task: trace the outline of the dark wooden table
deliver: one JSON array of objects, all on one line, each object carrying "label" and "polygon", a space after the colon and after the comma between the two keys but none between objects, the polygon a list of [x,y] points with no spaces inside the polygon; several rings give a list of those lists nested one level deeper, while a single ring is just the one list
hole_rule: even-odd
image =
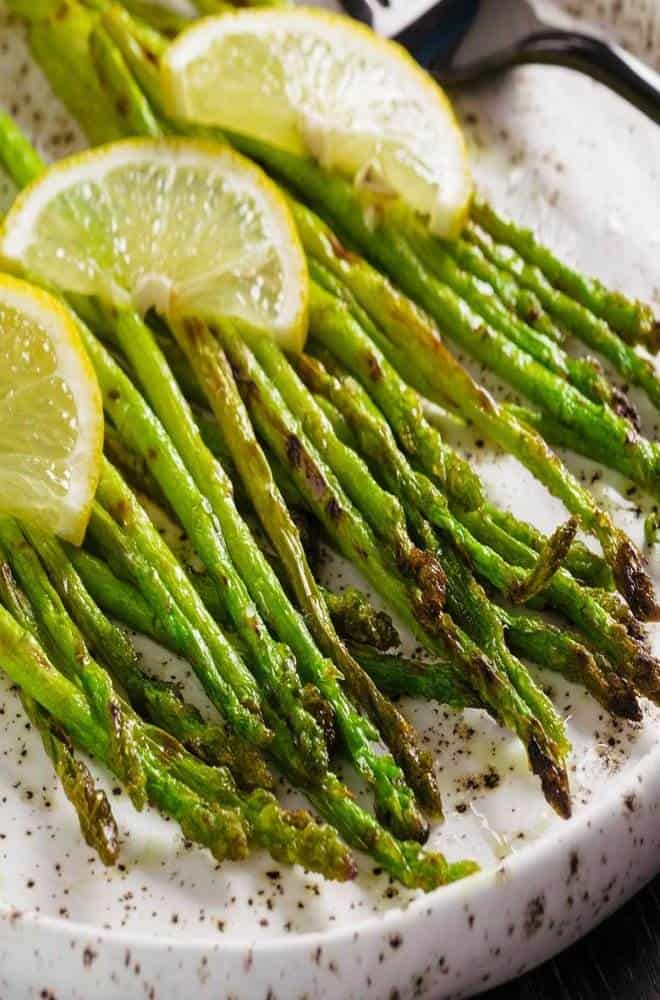
[{"label": "dark wooden table", "polygon": [[485,994],[485,1000],[658,1000],[660,996],[660,877],[623,908],[589,935],[556,958],[518,980]]}]

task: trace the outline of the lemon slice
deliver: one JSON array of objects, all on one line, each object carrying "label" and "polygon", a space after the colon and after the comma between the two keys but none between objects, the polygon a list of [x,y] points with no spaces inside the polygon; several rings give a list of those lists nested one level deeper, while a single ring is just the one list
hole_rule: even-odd
[{"label": "lemon slice", "polygon": [[171,138],[119,141],[63,160],[48,169],[18,197],[6,219],[0,239],[0,253],[26,273],[66,291],[98,296],[116,307],[133,307],[144,313],[152,307],[166,317],[188,314],[237,318],[271,333],[286,350],[301,351],[306,334],[308,283],[306,262],[288,207],[279,191],[260,169],[234,151],[213,142]]},{"label": "lemon slice", "polygon": [[293,10],[255,9],[203,19],[186,29],[166,51],[162,66],[165,99],[171,115],[248,134],[297,154],[311,154],[321,165],[345,175],[374,196],[386,199],[399,196],[427,219],[433,232],[444,237],[456,236],[465,222],[472,192],[471,175],[463,136],[445,94],[399,45],[381,39],[369,29],[346,17],[303,8]]},{"label": "lemon slice", "polygon": [[0,274],[0,512],[28,520],[77,544],[82,541],[99,477],[103,440],[103,414],[101,394],[74,320],[65,307],[50,295],[20,280]]}]

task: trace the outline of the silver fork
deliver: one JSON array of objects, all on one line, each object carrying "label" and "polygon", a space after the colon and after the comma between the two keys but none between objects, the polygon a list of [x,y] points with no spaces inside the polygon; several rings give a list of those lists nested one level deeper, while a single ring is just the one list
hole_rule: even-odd
[{"label": "silver fork", "polygon": [[[513,66],[528,63],[540,63],[562,65],[587,74],[603,83],[631,102],[654,121],[660,124],[660,76],[621,47],[588,33],[557,29],[542,21],[528,0],[444,0],[434,3],[417,0],[343,0],[344,10],[383,33],[402,41],[417,54],[419,45],[435,32],[442,41],[443,32],[451,29],[454,33],[430,62],[429,70],[443,85],[454,86],[470,84]],[[476,15],[460,21],[461,11],[476,11]]]}]

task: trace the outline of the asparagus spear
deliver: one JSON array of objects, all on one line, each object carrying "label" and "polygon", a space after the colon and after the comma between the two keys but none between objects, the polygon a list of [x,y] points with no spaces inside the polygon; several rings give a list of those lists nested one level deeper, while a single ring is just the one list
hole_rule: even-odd
[{"label": "asparagus spear", "polygon": [[427,700],[435,700],[456,710],[484,707],[470,685],[466,684],[461,671],[450,658],[436,659],[432,662],[405,658],[398,655],[385,654],[368,646],[355,646],[355,652],[364,668],[378,686],[391,697],[405,696]]},{"label": "asparagus spear", "polygon": [[524,614],[506,612],[499,608],[498,613],[504,626],[506,639],[515,654],[560,673],[573,683],[584,685],[594,698],[612,715],[634,721],[642,719],[641,710],[632,685],[616,673],[604,658],[596,656],[567,632],[538,619]]},{"label": "asparagus spear", "polygon": [[[608,515],[598,506],[590,495],[564,468],[539,435],[532,432],[508,410],[501,407],[477,385],[444,347],[436,330],[426,317],[374,270],[364,265],[345,264],[344,254],[335,253],[336,265],[342,269],[350,267],[356,294],[386,335],[393,350],[387,352],[390,359],[404,377],[428,396],[443,401],[447,398],[453,400],[465,417],[518,458],[565,503],[568,509],[579,516],[584,527],[598,537],[619,586],[636,612],[645,617],[651,617],[657,613],[653,589],[643,567],[641,558],[623,532],[616,528]],[[419,345],[420,351],[410,351],[411,341]]]},{"label": "asparagus spear", "polygon": [[[612,590],[614,583],[610,569],[604,561],[580,542],[573,542],[564,563],[564,568],[580,581],[589,585],[607,590]],[[542,549],[546,542],[545,536],[532,525],[517,518],[509,512],[501,509],[490,503],[485,505],[485,511],[496,524],[512,536],[538,552]]]},{"label": "asparagus spear", "polygon": [[[508,579],[509,594],[527,600],[536,585],[541,590],[556,570],[574,530],[557,534],[556,552],[552,548],[539,562],[528,578],[523,578],[502,560],[493,559],[495,552],[474,544],[474,539],[451,514],[444,497],[428,478],[412,470],[398,448],[392,432],[384,418],[371,402],[363,389],[353,380],[332,378],[319,363],[303,356],[299,364],[300,373],[318,389],[329,394],[349,422],[362,451],[371,461],[374,474],[399,493],[409,515],[413,511],[451,538],[458,549],[467,553],[478,572],[502,586],[504,578]],[[483,647],[503,658],[503,666],[548,733],[554,733],[559,746],[565,746],[565,737],[560,723],[550,705],[525,674],[522,667],[503,654],[504,641],[496,626],[490,631],[499,635],[499,644],[487,636],[491,646]],[[459,621],[462,610],[463,592],[447,590],[450,610]],[[446,567],[448,546],[443,546],[444,562]],[[457,578],[460,574],[457,566],[451,575]],[[436,544],[431,532],[429,545]],[[486,602],[484,597],[482,603],[484,615]]]},{"label": "asparagus spear", "polygon": [[498,242],[509,245],[527,262],[538,269],[556,288],[581,304],[597,317],[603,320],[629,343],[641,343],[653,351],[657,350],[660,327],[650,308],[639,301],[631,300],[620,293],[610,291],[596,279],[585,277],[561,261],[548,249],[538,242],[531,231],[522,228],[498,215],[491,206],[481,199],[475,199],[472,208],[472,218]]},{"label": "asparagus spear", "polygon": [[[171,507],[176,510],[194,546],[223,595],[232,621],[250,652],[252,669],[260,673],[261,681],[306,745],[309,756],[322,754],[317,729],[307,714],[299,711],[300,684],[294,661],[285,646],[276,643],[268,633],[267,621],[297,656],[299,669],[316,670],[308,679],[318,684],[328,674],[327,663],[318,653],[302,621],[290,604],[278,581],[233,504],[231,484],[216,461],[204,446],[191,414],[151,333],[137,317],[124,313],[117,322],[118,338],[191,474],[185,484],[171,480],[172,463],[165,454],[150,461],[149,451],[142,442],[142,451],[168,499]],[[218,520],[203,506],[202,488]],[[132,388],[132,396],[137,406],[137,392]],[[190,501],[197,508],[191,517]],[[246,585],[252,577],[252,588]]]},{"label": "asparagus spear", "polygon": [[[353,801],[349,792],[332,773],[328,772],[311,784],[304,781],[305,765],[285,729],[275,727],[271,749],[279,766],[294,784],[302,784],[308,798],[325,819],[337,826],[346,841],[370,854],[395,877],[410,887],[429,889],[469,874],[476,869],[468,861],[449,866],[439,855],[421,851],[415,844],[398,842]],[[94,559],[94,573],[89,575],[90,560],[78,557],[78,567],[83,570],[86,584],[109,613],[120,615],[127,624],[181,653],[171,635],[166,636],[145,603],[132,598],[136,592],[115,577],[106,571],[98,573],[103,564]]]},{"label": "asparagus spear", "polygon": [[[423,225],[406,214],[397,218],[395,224],[426,268],[455,292],[495,329],[550,371],[568,381],[588,398],[597,403],[612,403],[615,395],[602,372],[592,360],[570,357],[554,339],[534,329],[512,313],[494,292],[504,293],[505,282],[497,271],[473,248],[459,240],[447,244],[431,239]],[[489,293],[483,286],[485,280],[494,289]]]},{"label": "asparagus spear", "polygon": [[[384,691],[396,695],[408,694],[417,697],[433,698],[452,707],[481,707],[478,699],[463,678],[459,668],[448,658],[438,670],[438,677],[433,676],[436,667],[427,668],[397,655],[382,656],[387,651],[366,641],[349,641],[349,649],[358,662]],[[130,584],[115,576],[107,564],[84,551],[76,550],[75,563],[81,578],[92,596],[105,611],[132,629],[153,639],[177,653],[182,651],[173,647],[170,636],[165,634],[138,591]],[[409,679],[409,671],[415,676]]]},{"label": "asparagus spear", "polygon": [[[222,624],[227,624],[226,614],[212,582],[206,573],[200,571],[199,559],[194,567],[190,566],[191,554],[187,538],[179,524],[174,522],[159,488],[142,459],[126,448],[111,425],[105,425],[105,450],[115,465],[120,467],[142,495],[143,505],[160,530],[167,526],[167,543],[186,570],[190,579],[215,619]],[[364,643],[383,651],[399,645],[400,638],[387,612],[376,610],[366,595],[354,587],[347,587],[338,595],[319,585],[319,589],[338,635],[350,642]],[[196,419],[206,445],[222,463],[230,476],[235,489],[240,485],[232,472],[233,467],[217,423],[211,415],[197,413]],[[304,512],[304,502],[291,483],[286,490],[289,508],[295,508],[292,515],[300,529]],[[309,542],[305,540],[305,550],[313,570],[317,560],[310,555],[310,547],[318,538],[315,526],[308,525],[305,532],[311,536]],[[259,543],[281,579],[282,573],[273,553]],[[282,479],[279,475],[276,482],[282,491]],[[80,553],[80,559],[90,558],[86,553]],[[270,464],[272,469],[275,460],[271,457]],[[126,621],[119,613],[119,620]]]},{"label": "asparagus spear", "polygon": [[[185,836],[209,848],[217,860],[245,858],[249,840],[269,850],[277,860],[300,863],[329,877],[343,880],[355,874],[354,863],[333,829],[316,825],[307,813],[282,811],[271,793],[259,790],[242,797],[236,791],[228,772],[221,768],[210,768],[189,754],[168,734],[153,727],[146,727],[134,716],[138,746],[147,781],[148,798],[178,821]],[[76,688],[55,670],[37,648],[32,648],[33,662],[27,669],[39,675],[33,679],[39,691],[32,691],[86,749],[91,750],[107,763],[111,761],[106,730],[94,723],[86,702],[75,698]],[[5,655],[3,665],[13,677],[11,668],[25,671],[24,656],[29,636],[15,632],[7,621],[0,618],[0,647]]]},{"label": "asparagus spear", "polygon": [[[577,677],[581,668],[585,668],[583,682],[610,712],[626,717],[636,718],[639,711],[632,687],[608,665],[601,669],[587,650],[566,637],[571,657],[571,678]],[[555,660],[567,657],[564,645],[558,638],[563,636],[546,623],[518,616],[519,620],[526,623],[526,632],[534,631],[533,651],[542,651],[541,665],[553,669]],[[573,543],[566,560],[572,570],[596,583],[611,586],[611,573],[603,560],[595,556],[580,543]],[[595,600],[616,620],[622,622],[633,637],[643,642],[644,636],[637,621],[624,601],[615,594],[600,590],[592,590],[583,594],[583,600]],[[482,507],[502,527],[540,553],[547,541],[536,529],[489,504]],[[388,364],[381,359],[370,354],[368,344],[353,356],[356,371],[363,373],[364,384],[371,388],[373,370],[380,369],[383,377],[375,384],[380,385],[388,383]],[[330,403],[333,425],[344,441],[356,447],[355,435],[342,414]],[[512,646],[514,652],[533,658],[528,647]],[[331,341],[335,347],[341,338],[334,337]],[[383,398],[386,406],[388,399],[387,392]],[[438,440],[437,449],[441,448],[442,442]],[[317,397],[320,403],[326,397]]]},{"label": "asparagus spear", "polygon": [[[625,626],[614,619],[604,607],[585,589],[580,587],[571,575],[561,568],[555,575],[548,587],[547,596],[552,605],[564,614],[588,639],[591,646],[608,657],[623,675],[631,679],[640,692],[657,702],[660,693],[660,665],[649,652],[645,644],[629,634]],[[516,562],[520,565],[530,565],[532,550],[503,531],[486,516],[475,517],[468,513],[463,520],[484,543],[498,550],[507,561]]]},{"label": "asparagus spear", "polygon": [[[106,666],[128,696],[133,707],[140,715],[171,734],[190,751],[210,765],[227,766],[244,788],[272,787],[272,778],[263,758],[252,746],[234,735],[218,720],[212,724],[204,722],[198,710],[184,701],[177,686],[147,675],[141,667],[139,658],[127,636],[103,614],[86,588],[62,544],[34,528],[26,526],[26,534],[44,564],[52,583],[77,626],[83,634],[92,654]],[[128,599],[137,605],[140,613],[155,622],[151,630],[141,629],[147,634],[153,634],[157,621],[139,592],[131,588]],[[69,550],[77,558],[91,562],[92,574],[97,567],[97,561],[71,546]]]},{"label": "asparagus spear", "polygon": [[[435,428],[429,427],[420,408],[420,400],[399,376],[375,344],[337,304],[324,299],[316,311],[312,299],[312,323],[315,336],[347,366],[379,405],[391,424],[403,449],[409,454],[412,461],[446,491],[454,511],[460,520],[472,507],[465,499],[476,492],[471,481],[475,476],[467,464],[454,453],[453,459],[448,458],[447,450]],[[574,542],[567,554],[567,567],[598,585],[611,585],[611,574],[606,564],[580,544]],[[489,514],[503,530],[541,552],[548,542],[541,533],[510,515],[499,511],[494,505],[481,503],[479,507]],[[417,418],[412,421],[406,417],[410,412]],[[401,403],[405,398],[409,408],[402,408]],[[584,594],[580,601],[588,600],[590,595]],[[442,455],[442,463],[438,462],[437,455]]]},{"label": "asparagus spear", "polygon": [[[243,340],[228,338],[226,331],[218,331],[238,378],[238,384],[255,387],[244,397],[259,432],[282,461],[288,460],[297,485],[311,506],[340,546],[354,545],[352,538],[354,531],[361,531],[359,550],[351,555],[375,587],[380,589],[425,646],[433,652],[443,651],[446,644],[465,666],[466,676],[497,717],[521,736],[529,751],[531,764],[540,775],[547,793],[564,815],[570,810],[564,779],[552,759],[552,751],[544,751],[548,737],[502,672],[491,663],[471,640],[446,615],[429,617],[427,609],[412,604],[390,573],[384,577],[377,562],[381,556],[347,498],[333,490],[340,517],[328,515],[329,484],[334,481],[280,395],[269,381],[275,377],[286,395],[286,402],[301,414],[313,414],[316,428],[321,427],[313,399],[277,347],[271,341],[245,331],[244,335],[268,371],[268,379]],[[296,441],[294,461],[290,457],[292,439]],[[324,441],[319,437],[315,443],[324,448]],[[347,480],[344,484],[349,490],[353,485]],[[350,523],[350,535],[346,530]]]},{"label": "asparagus spear", "polygon": [[[384,863],[389,864],[389,870],[407,884],[430,884],[432,863],[428,858],[433,856],[415,854],[409,845],[399,845],[361,811],[347,805],[343,788],[333,775],[319,777],[319,785],[305,785],[308,796],[326,819],[339,824],[342,833],[349,842],[369,849]],[[144,410],[134,406],[133,389],[95,338],[83,331],[88,349],[99,374],[106,404],[122,426],[131,430],[130,444],[145,455],[151,449],[151,462],[158,464],[171,447],[168,437],[157,438],[154,443],[160,451],[154,456],[150,443],[151,434],[146,433],[147,428],[140,415]],[[298,783],[309,770],[309,761],[301,759],[280,728],[274,734],[272,749],[281,767]],[[441,880],[449,877],[444,868],[432,877]],[[124,509],[128,497],[119,496],[119,509]],[[278,719],[269,716],[268,723],[275,727]],[[116,551],[116,539],[110,544],[110,552]]]},{"label": "asparagus spear", "polygon": [[[20,686],[64,727],[78,746],[96,756],[112,768],[113,756],[108,733],[98,722],[81,690],[54,667],[35,639],[22,629],[4,609],[0,607],[0,650],[2,666],[12,681]],[[178,821],[187,837],[208,847],[219,860],[224,860],[227,829],[223,822],[228,818],[218,806],[208,806],[169,774],[163,760],[164,755],[145,749],[142,757],[145,769],[147,793],[151,802]]]},{"label": "asparagus spear", "polygon": [[604,449],[597,447],[586,446],[580,434],[576,433],[574,429],[564,424],[545,413],[534,408],[511,403],[506,403],[505,407],[516,419],[543,435],[544,439],[554,447],[569,450],[607,465],[607,455]]},{"label": "asparagus spear", "polygon": [[43,169],[43,162],[40,156],[27,140],[20,129],[8,115],[0,110],[0,133],[2,137],[2,147],[1,156],[3,164],[7,172],[17,186],[22,188],[32,181]]},{"label": "asparagus spear", "polygon": [[[440,796],[430,756],[419,749],[415,732],[397,710],[383,697],[370,679],[353,659],[337,635],[326,605],[308,563],[298,530],[274,479],[270,466],[257,440],[226,356],[207,325],[200,321],[187,320],[174,328],[179,342],[204,389],[229,446],[236,467],[252,503],[280,558],[302,612],[320,649],[339,669],[353,698],[368,711],[426,808],[434,812],[440,812]],[[329,698],[341,729],[346,711]]]},{"label": "asparagus spear", "polygon": [[145,801],[145,778],[137,747],[133,720],[123,712],[107,675],[91,658],[75,629],[71,628],[67,613],[58,596],[50,584],[41,564],[15,520],[0,516],[0,545],[15,575],[33,606],[37,619],[41,622],[50,648],[62,659],[68,672],[88,698],[94,714],[109,734],[109,751],[112,756],[114,769],[122,776],[136,809],[143,808]]},{"label": "asparagus spear", "polygon": [[187,578],[145,513],[115,470],[105,461],[97,497],[121,518],[119,524],[99,502],[95,503],[90,523],[90,537],[108,552],[110,558],[121,563],[143,593],[164,629],[176,635],[176,641],[186,650],[186,655],[210,699],[226,716],[239,733],[259,746],[269,741],[269,736],[260,716],[262,705],[261,694],[241,659],[207,612]]},{"label": "asparagus spear", "polygon": [[[379,233],[379,240],[368,233],[363,242],[371,256],[378,254],[378,262],[395,275],[399,283],[444,326],[450,336],[476,359],[485,364],[554,418],[568,425],[585,440],[585,449],[593,448],[599,461],[606,457],[609,466],[622,472],[650,491],[658,489],[658,446],[641,438],[632,425],[607,407],[594,404],[570,385],[542,366],[498,330],[491,315],[487,323],[448,285],[440,281],[425,268],[400,232],[397,223],[386,222]],[[352,238],[359,238],[354,224]]]},{"label": "asparagus spear", "polygon": [[[376,757],[368,742],[377,735],[350,703],[336,679],[336,668],[318,650],[300,616],[291,605],[270,566],[237,513],[231,498],[231,486],[219,465],[203,444],[191,412],[151,334],[145,326],[132,318],[124,331],[120,318],[118,332],[124,347],[168,429],[184,452],[187,464],[207,496],[232,548],[232,553],[246,578],[252,576],[255,599],[261,601],[261,608],[297,656],[299,666],[333,706],[345,743],[360,770],[372,781],[382,815],[388,815],[399,830],[417,831],[417,836],[424,836],[428,825],[415,810],[414,802],[391,758]],[[170,492],[170,503],[177,511],[197,551],[211,574],[216,570],[209,540],[213,543],[211,532],[200,533],[178,500],[166,476],[158,476],[163,457],[159,455],[151,470],[160,480],[162,490]],[[140,447],[149,462],[149,451],[144,442],[132,440],[133,447]],[[250,635],[246,641],[254,646]]]},{"label": "asparagus spear", "polygon": [[[168,756],[158,746],[158,730],[145,731],[139,719],[116,694],[105,671],[90,657],[84,642],[52,588],[40,562],[14,523],[4,519],[0,526],[4,549],[32,601],[32,609],[42,635],[71,682],[85,699],[103,737],[99,747],[83,743],[84,748],[94,751],[101,750],[101,757],[126,784],[137,808],[142,808],[146,794],[150,795],[153,762],[165,759],[176,762],[178,745],[170,746]],[[189,838],[201,841],[202,834],[210,835],[208,844],[220,861],[226,856],[242,857],[245,853],[242,823],[234,811],[219,809],[212,815],[204,805],[200,811],[191,799],[189,789],[181,786],[176,777],[168,773],[156,773],[155,780],[162,787],[165,800],[171,802],[175,817],[197,834]],[[132,767],[129,772],[116,747],[119,736],[123,751],[128,733],[131,741]],[[110,710],[103,713],[104,699]],[[46,710],[53,710],[44,702]]]},{"label": "asparagus spear", "polygon": [[[172,779],[181,783],[186,789],[221,809],[216,818],[219,825],[214,834],[214,849],[218,858],[221,849],[230,857],[242,857],[248,844],[243,845],[244,837],[269,850],[277,860],[296,861],[339,878],[352,877],[353,863],[334,830],[317,826],[305,812],[289,813],[280,809],[272,794],[260,789],[241,796],[229,772],[224,766],[211,768],[186,752],[170,734],[151,726],[147,726],[119,699],[119,709],[132,724],[140,763],[144,767],[145,757],[154,754],[162,761],[167,761]],[[73,679],[82,679],[83,670],[93,669],[98,674],[104,673],[89,657],[84,639],[66,612],[55,618],[41,600],[35,607],[40,628],[61,656],[63,665],[68,669]],[[66,593],[96,636],[98,625],[98,608],[91,616],[95,620],[90,626],[90,608],[81,610],[81,591],[70,577],[66,582],[77,588],[77,594],[70,590]],[[48,561],[52,567],[60,563],[51,550]],[[72,645],[77,651],[77,660],[72,658]],[[118,651],[114,650],[113,662],[117,663]],[[37,576],[44,578],[43,569],[38,569]],[[106,648],[106,655],[110,656],[113,651]]]},{"label": "asparagus spear", "polygon": [[89,50],[99,83],[114,105],[117,115],[124,125],[127,134],[157,136],[162,135],[162,130],[148,102],[135,82],[121,54],[114,44],[102,25],[96,25],[91,31],[89,37]]},{"label": "asparagus spear", "polygon": [[570,521],[552,537],[530,574],[521,574],[517,568],[509,565],[492,550],[480,545],[450,511],[446,498],[427,476],[412,469],[398,448],[391,429],[382,415],[373,405],[366,392],[354,379],[332,377],[318,360],[302,355],[297,368],[307,385],[315,391],[327,394],[349,423],[360,448],[386,479],[390,489],[398,493],[403,503],[415,508],[437,528],[449,535],[458,548],[466,553],[476,571],[504,592],[508,599],[516,603],[525,603],[544,588],[561,564],[575,534],[576,524]]},{"label": "asparagus spear", "polygon": [[104,89],[91,61],[89,48],[90,36],[98,21],[98,13],[76,3],[67,3],[65,7],[60,6],[46,17],[40,16],[32,18],[31,9],[21,6],[17,13],[28,18],[28,41],[33,55],[46,74],[54,92],[70,110],[92,144],[121,138],[125,133],[125,115]]},{"label": "asparagus spear", "polygon": [[[65,794],[76,811],[82,835],[88,845],[97,851],[103,863],[108,866],[116,863],[119,851],[119,831],[108,799],[104,791],[98,788],[88,767],[74,755],[73,747],[66,732],[53,717],[23,690],[19,688],[21,700],[28,719],[41,737],[43,747],[51,762]],[[38,628],[27,599],[18,587],[8,562],[3,560],[0,564],[0,602],[24,630],[38,637]]]},{"label": "asparagus spear", "polygon": [[[453,500],[453,507],[459,520],[471,526],[466,520],[468,513],[461,501],[464,490],[456,490],[451,479],[437,475],[437,462],[434,457],[442,447],[434,428],[429,428],[421,415],[413,426],[399,417],[402,394],[407,392],[410,398],[410,389],[403,383],[385,357],[340,304],[322,299],[317,310],[314,305],[317,296],[313,294],[311,318],[314,335],[331,348],[359,379],[361,383],[382,407],[402,443],[412,455],[413,461],[435,481],[439,480]],[[591,603],[594,599],[573,585],[573,619],[579,624],[583,606]],[[505,520],[504,529],[515,538],[517,532],[527,538],[530,531],[509,515]],[[582,549],[577,549],[577,556],[582,564],[587,557]],[[461,477],[466,474],[459,464],[456,470]],[[537,548],[541,548],[539,533],[536,533]],[[481,516],[476,511],[472,513],[475,519]],[[485,511],[493,509],[490,505]],[[525,564],[531,568],[529,561]]]},{"label": "asparagus spear", "polygon": [[360,643],[370,646],[381,652],[385,652],[400,644],[400,638],[390,616],[385,612],[376,610],[366,596],[355,587],[347,587],[338,595],[327,590],[323,591],[328,610],[339,635],[351,644]]},{"label": "asparagus spear", "polygon": [[502,276],[536,295],[545,308],[562,322],[566,328],[590,347],[603,355],[626,380],[641,387],[656,406],[660,406],[660,384],[653,366],[617,335],[605,321],[549,281],[538,267],[528,263],[510,247],[501,246],[475,224],[471,224],[466,234],[468,240],[465,244],[474,252],[481,253],[498,276]]}]

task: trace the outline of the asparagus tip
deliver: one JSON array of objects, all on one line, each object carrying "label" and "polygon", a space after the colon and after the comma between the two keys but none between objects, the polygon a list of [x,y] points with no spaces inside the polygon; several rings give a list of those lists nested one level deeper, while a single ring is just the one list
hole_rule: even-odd
[{"label": "asparagus tip", "polygon": [[615,561],[613,568],[615,579],[618,587],[637,617],[647,621],[660,621],[660,607],[656,600],[653,585],[645,569],[642,557],[633,544],[625,535],[618,539]]},{"label": "asparagus tip", "polygon": [[565,768],[550,758],[535,736],[528,742],[528,754],[533,773],[540,778],[545,798],[559,816],[564,819],[570,819],[572,812],[570,793],[568,778]]},{"label": "asparagus tip", "polygon": [[642,711],[636,694],[632,685],[617,677],[615,682],[614,677],[610,685],[611,689],[608,707],[613,716],[632,722],[640,722],[642,718]]},{"label": "asparagus tip", "polygon": [[524,580],[513,590],[509,596],[514,603],[525,603],[546,586],[551,580],[564,561],[574,540],[578,526],[578,518],[572,517],[556,529],[541,550],[535,564]]}]

